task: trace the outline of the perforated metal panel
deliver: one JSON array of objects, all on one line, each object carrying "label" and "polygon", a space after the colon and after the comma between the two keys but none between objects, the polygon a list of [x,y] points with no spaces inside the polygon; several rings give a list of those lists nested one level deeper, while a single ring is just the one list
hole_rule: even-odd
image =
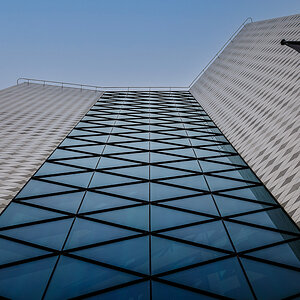
[{"label": "perforated metal panel", "polygon": [[300,223],[299,158],[300,149],[299,134],[299,128],[300,82],[299,78],[300,66],[300,54],[288,47],[280,44],[281,39],[292,40],[300,40],[300,14],[297,15],[258,22],[246,25],[243,29],[192,87],[191,92],[247,162],[296,222]]},{"label": "perforated metal panel", "polygon": [[81,118],[91,106],[99,98],[101,94],[92,91],[69,88],[63,88],[55,86],[32,84],[24,84],[14,86],[0,91],[0,150],[1,154],[0,159],[0,212],[4,208],[50,154]]}]

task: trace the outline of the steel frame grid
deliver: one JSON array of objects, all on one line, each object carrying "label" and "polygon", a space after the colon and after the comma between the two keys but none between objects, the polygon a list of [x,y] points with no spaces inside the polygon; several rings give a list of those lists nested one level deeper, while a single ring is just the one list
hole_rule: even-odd
[{"label": "steel frame grid", "polygon": [[[218,173],[240,170],[251,170],[243,161],[243,165],[232,163],[218,162],[217,158],[230,157],[238,157],[242,160],[234,149],[232,153],[222,150],[206,149],[210,146],[195,146],[190,140],[213,142],[207,137],[221,137],[225,138],[216,126],[208,125],[198,131],[199,123],[207,123],[214,124],[188,92],[152,92],[105,93],[84,117],[91,117],[101,120],[94,128],[77,126],[83,123],[94,124],[92,120],[81,120],[74,129],[84,131],[86,135],[68,136],[65,140],[69,139],[88,143],[83,145],[60,146],[56,149],[71,150],[76,156],[69,158],[51,159],[51,155],[46,162],[55,165],[75,167],[83,171],[65,172],[39,176],[35,175],[31,178],[39,182],[54,183],[59,186],[70,187],[72,191],[59,192],[20,198],[19,193],[12,202],[39,209],[60,213],[61,217],[40,220],[21,224],[17,224],[0,228],[0,238],[48,251],[48,254],[16,261],[1,265],[0,269],[6,268],[54,256],[65,256],[139,276],[141,279],[77,296],[82,297],[97,295],[146,280],[166,283],[169,285],[195,292],[215,298],[224,298],[224,295],[170,281],[160,277],[235,257],[239,260],[240,266],[251,290],[253,298],[257,297],[241,261],[240,257],[300,272],[298,267],[248,255],[260,249],[265,249],[295,241],[299,241],[300,233],[232,219],[241,216],[280,209],[280,205],[276,201],[270,203],[221,193],[263,186],[258,178],[254,181],[241,180],[234,178],[234,181],[252,184],[244,187],[234,187],[227,189],[211,191],[206,176],[229,179],[233,178],[218,175]],[[117,266],[75,255],[72,252],[128,240],[147,236],[153,236],[204,249],[212,250],[224,253],[224,256],[192,264],[156,274],[145,274]],[[151,183],[193,191],[194,194],[151,201],[131,197],[127,195],[117,195],[117,197],[132,201],[132,204],[80,213],[79,211],[87,192],[91,192],[101,195],[116,196],[116,194],[104,190],[113,187],[119,187],[149,182],[149,198],[150,196]],[[68,219],[74,219],[62,248],[58,250],[2,234],[7,230],[27,227]],[[69,249],[63,249],[73,227],[76,218],[130,230],[137,233],[132,236],[127,236],[112,240],[84,245]],[[231,243],[233,251],[223,249],[202,243],[189,241],[166,235],[165,232],[197,225],[212,223],[216,221],[221,221]],[[290,235],[289,239],[241,251],[237,250],[225,224],[225,221],[250,227]],[[116,211],[141,206],[149,206],[149,231],[90,217],[95,213]],[[156,230],[151,230],[151,207],[163,207],[167,209],[210,218],[210,219],[173,226]],[[118,174],[119,177],[136,180],[135,182],[96,187],[89,187],[96,173],[115,175],[114,171],[138,166],[149,166],[149,178],[145,179],[125,174]],[[85,193],[75,214],[74,213],[28,202],[29,200],[58,195],[74,194],[80,191]],[[219,209],[214,196],[219,196],[266,205],[266,208],[223,216]],[[167,205],[171,201],[191,198],[210,194],[219,213],[218,216],[203,212]],[[186,170],[181,168],[164,165],[169,161],[147,162],[121,157],[122,155],[148,153],[150,159],[151,153],[167,155],[175,158],[169,163],[198,161],[200,171]],[[132,123],[128,126],[148,126],[149,139],[132,137],[132,141],[121,141],[109,142],[110,137],[128,138],[125,133],[113,133],[114,128],[128,129],[127,125],[116,125],[119,120]],[[94,172],[87,187],[76,186],[61,182],[51,181],[51,177],[90,173]],[[166,182],[163,180],[187,178],[202,175],[207,184],[208,190],[196,189]],[[151,179],[151,165],[174,171],[185,171],[188,175],[180,175]],[[92,157],[99,158],[95,168],[85,167],[67,163],[71,160]],[[205,172],[201,167],[201,160],[229,166],[229,169],[210,172]],[[143,141],[150,146],[152,142],[167,144],[171,148],[161,149],[140,149],[129,144]],[[118,161],[131,164],[97,169],[101,158],[112,158]],[[129,150],[137,150],[110,154],[104,154],[106,145]],[[80,150],[80,148],[94,145],[104,146],[100,154]],[[222,154],[208,157],[198,157],[194,149],[204,149],[209,152]],[[196,157],[173,153],[167,151],[191,149]],[[124,99],[130,99],[130,108],[121,114]],[[89,137],[107,136],[106,142],[90,141]],[[140,117],[147,107],[145,100],[148,104],[148,123]],[[162,134],[168,137],[153,139],[149,138],[151,133]],[[44,298],[59,259],[57,260],[42,298]],[[180,129],[181,123],[187,135],[172,134]],[[229,142],[214,142],[211,146],[227,145],[232,147]],[[156,124],[166,129],[152,131],[150,127]],[[95,129],[111,128],[110,132],[101,134]],[[147,130],[137,129],[129,134],[147,133]],[[184,138],[188,139],[190,145],[183,145],[178,143]],[[151,271],[151,238],[149,238],[149,258]],[[218,132],[208,134],[204,129],[214,129]],[[112,127],[101,122],[114,120]],[[175,111],[179,115],[180,121],[173,120]],[[188,116],[181,117],[181,113],[189,115],[189,121],[183,120]],[[200,134],[192,137],[187,132],[194,132]],[[185,124],[195,126],[197,128],[185,128]],[[115,110],[109,111],[115,108],[119,109],[117,119]],[[153,114],[150,110],[152,105],[156,107]],[[43,168],[44,163],[36,173]],[[102,113],[97,115],[95,111]],[[115,116],[109,119],[109,115]],[[157,121],[152,124],[151,120]]]}]

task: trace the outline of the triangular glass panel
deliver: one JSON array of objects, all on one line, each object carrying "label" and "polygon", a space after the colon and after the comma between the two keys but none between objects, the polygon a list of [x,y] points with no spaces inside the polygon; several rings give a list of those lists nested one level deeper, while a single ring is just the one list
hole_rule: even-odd
[{"label": "triangular glass panel", "polygon": [[90,248],[78,251],[72,252],[75,254],[83,257],[112,265],[145,274],[149,274],[149,237],[139,237],[105,245]]},{"label": "triangular glass panel", "polygon": [[168,231],[163,233],[164,234],[173,237],[182,239],[188,241],[218,248],[226,250],[233,251],[232,247],[224,226],[221,221],[215,221],[206,223],[203,224],[190,226],[179,229],[173,230]]},{"label": "triangular glass panel", "polygon": [[57,257],[50,257],[23,264],[15,265],[8,268],[0,269],[0,292],[1,296],[10,299],[42,299],[43,293],[45,289],[50,276],[55,264]]},{"label": "triangular glass panel", "polygon": [[87,220],[79,218],[76,218],[75,222],[73,226],[66,244],[65,248],[68,249],[84,246],[120,238],[133,235],[137,233],[133,231],[121,228]]},{"label": "triangular glass panel", "polygon": [[300,268],[300,240],[295,240],[297,241],[282,244],[255,251],[248,253],[248,255],[256,257],[263,259],[272,261],[292,266]]},{"label": "triangular glass panel", "polygon": [[170,199],[178,197],[184,197],[195,194],[198,192],[187,189],[172,186],[155,183],[151,183],[151,189],[150,187],[151,194],[150,198],[152,202],[153,201],[161,200]]},{"label": "triangular glass panel", "polygon": [[65,216],[62,214],[51,211],[33,207],[31,206],[20,204],[22,203],[11,202],[9,206],[5,210],[2,214],[0,220],[0,227],[12,226],[14,225],[25,224],[31,222],[55,218]]},{"label": "triangular glass panel", "polygon": [[281,208],[276,208],[278,209],[274,209],[261,212],[253,213],[237,217],[231,218],[233,219],[245,222],[264,226],[288,231],[292,232],[299,233],[299,228],[291,220],[287,215]]},{"label": "triangular glass panel", "polygon": [[45,178],[46,179],[53,182],[65,184],[74,186],[75,187],[79,187],[86,188],[88,185],[90,181],[93,174],[92,172],[83,172],[81,173],[66,175],[53,176]]},{"label": "triangular glass panel", "polygon": [[91,141],[93,142],[106,143],[109,137],[109,135],[105,134],[103,135],[93,135],[81,137],[82,140]]},{"label": "triangular glass panel", "polygon": [[63,165],[52,163],[45,162],[41,168],[35,173],[35,176],[41,176],[55,174],[63,173],[74,172],[82,171],[82,169],[80,169]]},{"label": "triangular glass panel", "polygon": [[218,214],[216,207],[212,198],[210,195],[200,195],[200,196],[185,198],[186,199],[173,200],[166,202],[164,202],[165,205],[172,206],[189,210],[201,213],[205,213],[215,215],[217,216]]},{"label": "triangular glass panel", "polygon": [[206,158],[215,156],[219,156],[223,154],[221,153],[216,151],[212,151],[204,149],[198,148],[194,148],[195,154],[196,152],[196,157],[199,158]]},{"label": "triangular glass panel", "polygon": [[18,261],[25,259],[41,256],[47,254],[49,254],[49,252],[20,243],[15,242],[1,238],[0,241],[1,246],[0,249],[0,265]]},{"label": "triangular glass panel", "polygon": [[105,148],[104,153],[105,155],[114,154],[124,153],[129,152],[133,152],[138,150],[133,149],[120,146],[108,145]]},{"label": "triangular glass panel", "polygon": [[235,179],[237,179],[254,182],[255,183],[259,182],[259,181],[254,174],[250,169],[239,169],[241,170],[236,170],[219,172],[215,175],[218,175]]},{"label": "triangular glass panel", "polygon": [[69,150],[61,149],[56,149],[53,153],[48,159],[61,159],[77,157],[87,156],[87,154],[73,151]]},{"label": "triangular glass panel", "polygon": [[136,177],[142,179],[148,179],[149,177],[149,165],[144,165],[140,166],[136,166],[132,167],[122,168],[111,170],[111,172],[113,172],[117,174],[121,174]]},{"label": "triangular glass panel", "polygon": [[188,138],[184,138],[180,137],[182,138],[177,138],[167,139],[166,141],[171,143],[176,144],[180,146],[184,145],[189,146],[190,146],[190,143]]},{"label": "triangular glass panel", "polygon": [[160,238],[152,236],[151,239],[151,256],[152,272],[156,274],[172,270],[190,265],[197,263],[214,259],[219,257],[224,256],[224,254],[216,251],[210,250],[195,246],[183,243],[177,242],[172,240]]},{"label": "triangular glass panel", "polygon": [[72,224],[73,219],[64,219],[66,220],[55,221],[44,223],[28,226],[21,227],[13,229],[2,231],[3,235],[26,241],[32,243],[54,249],[60,250],[64,242],[70,228]]},{"label": "triangular glass panel", "polygon": [[269,207],[271,206],[269,206],[258,203],[248,201],[240,200],[228,197],[218,196],[220,195],[214,195],[214,198],[216,202],[222,216],[226,216],[243,213],[258,210]]},{"label": "triangular glass panel", "polygon": [[143,282],[136,284],[132,285],[121,288],[92,297],[89,298],[89,300],[94,300],[99,299],[100,296],[102,300],[110,300],[114,299],[119,300],[150,300],[150,286],[149,281],[145,281],[147,282]]},{"label": "triangular glass panel", "polygon": [[17,198],[29,197],[43,195],[48,194],[57,193],[75,190],[69,187],[64,186],[50,183],[37,180],[31,179],[16,197]]},{"label": "triangular glass panel", "polygon": [[167,166],[168,166],[181,169],[188,171],[194,171],[201,172],[199,165],[197,161],[198,160],[182,160],[182,161],[166,163],[161,164]]},{"label": "triangular glass panel", "polygon": [[215,191],[231,189],[246,186],[251,184],[241,181],[240,181],[224,178],[207,175],[205,177],[208,182],[208,184],[210,188],[210,190]]},{"label": "triangular glass panel", "polygon": [[66,299],[76,297],[99,290],[104,289],[138,279],[139,277],[122,272],[107,268],[68,257],[62,256],[59,261],[52,278],[46,294],[45,299],[51,299],[55,298]]},{"label": "triangular glass panel", "polygon": [[143,150],[149,150],[149,142],[145,141],[141,141],[143,142],[132,142],[125,144],[129,147],[131,147]]},{"label": "triangular glass panel", "polygon": [[117,167],[128,166],[132,166],[136,165],[136,166],[140,165],[139,163],[131,162],[125,160],[117,159],[117,157],[112,158],[110,157],[101,157],[100,163],[99,164],[97,168],[97,169],[101,169]]},{"label": "triangular glass panel", "polygon": [[190,172],[186,172],[168,168],[163,167],[159,166],[152,166],[151,164],[150,169],[151,180],[152,179],[159,179],[170,177],[185,175],[191,174]]},{"label": "triangular glass panel", "polygon": [[40,206],[47,207],[63,211],[74,213],[76,212],[79,206],[84,195],[84,192],[77,192],[75,193],[70,193],[53,196],[36,198],[28,200],[26,200],[26,203],[30,203],[40,205]]},{"label": "triangular glass panel", "polygon": [[102,190],[106,192],[115,194],[116,195],[128,197],[135,199],[149,201],[149,185],[148,181],[143,183],[131,184],[115,187],[106,188],[102,188]]},{"label": "triangular glass panel", "polygon": [[117,156],[115,157],[117,158],[122,158],[135,161],[138,162],[148,163],[149,159],[149,152],[147,151],[145,152],[135,152],[127,154],[121,154]]},{"label": "triangular glass panel", "polygon": [[169,285],[160,283],[161,282],[152,281],[152,293],[153,299],[165,299],[180,300],[184,299],[195,300],[209,300],[216,299],[214,298],[185,289],[183,289]]},{"label": "triangular glass panel", "polygon": [[113,135],[111,134],[109,138],[109,141],[107,142],[112,143],[127,142],[136,141],[137,139],[131,137],[127,137],[119,135]]},{"label": "triangular glass panel", "polygon": [[88,152],[88,154],[92,154],[101,155],[102,151],[104,147],[104,145],[92,145],[90,146],[84,146],[72,147],[74,148],[69,147],[68,150],[76,150],[86,152]]},{"label": "triangular glass panel", "polygon": [[161,153],[151,152],[150,153],[150,161],[151,163],[164,162],[173,161],[182,159],[181,157],[177,156],[173,156]]},{"label": "triangular glass panel", "polygon": [[268,203],[275,203],[276,205],[276,202],[269,192],[267,191],[265,187],[261,186],[257,186],[255,187],[239,189],[231,191],[220,193],[222,194],[230,196],[234,196],[252,200],[255,200]]},{"label": "triangular glass panel", "polygon": [[152,142],[154,141],[150,142],[150,149],[153,150],[161,150],[165,149],[174,148],[181,147],[181,145],[176,146],[174,145],[161,142]]},{"label": "triangular glass panel", "polygon": [[226,259],[198,267],[193,268],[162,277],[174,282],[202,290],[214,293],[218,295],[236,299],[240,299],[241,295],[243,295],[243,299],[254,299],[249,286],[238,261],[235,257],[234,258]]},{"label": "triangular glass panel", "polygon": [[209,161],[216,162],[221,162],[229,164],[232,164],[240,166],[247,166],[245,162],[237,155],[230,155],[228,156],[224,156],[220,157],[210,158]]},{"label": "triangular glass panel", "polygon": [[177,210],[152,205],[151,208],[151,229],[154,230],[158,230],[176,226],[192,223],[197,222],[205,221],[209,219],[209,218],[204,216],[190,213],[188,213]]},{"label": "triangular glass panel", "polygon": [[85,158],[73,159],[64,160],[60,160],[59,162],[75,166],[83,167],[88,168],[95,169],[96,166],[99,160],[99,157],[89,157]]},{"label": "triangular glass panel", "polygon": [[240,251],[249,250],[258,247],[275,243],[293,238],[294,236],[277,232],[244,225],[239,224],[225,221],[226,226],[230,236],[237,250]]},{"label": "triangular glass panel", "polygon": [[296,299],[290,296],[295,296],[300,293],[300,272],[295,271],[290,269],[283,268],[273,265],[263,263],[242,258],[242,262],[251,284],[254,289],[257,298],[262,299],[270,300],[277,299],[283,299],[289,297]]},{"label": "triangular glass panel", "polygon": [[184,148],[182,149],[178,149],[170,150],[166,151],[171,154],[181,155],[182,156],[186,156],[191,158],[195,158],[195,155],[192,149],[193,148]]},{"label": "triangular glass panel", "polygon": [[[70,138],[66,138],[60,145],[60,147],[70,146],[74,146],[85,145],[90,144],[86,141],[84,141],[77,139]],[[84,124],[88,124],[89,126],[93,126],[93,124],[83,123]],[[91,144],[93,143],[92,141]]]},{"label": "triangular glass panel", "polygon": [[230,165],[226,164],[222,164],[209,161],[205,161],[203,160],[199,162],[203,171],[204,172],[212,172],[216,171],[227,170],[237,168],[237,167]]},{"label": "triangular glass panel", "polygon": [[82,204],[80,208],[80,213],[82,213],[100,210],[108,209],[112,208],[125,206],[137,203],[129,200],[116,197],[109,196],[101,193],[96,193],[88,191],[85,196]]},{"label": "triangular glass panel", "polygon": [[137,180],[121,176],[113,175],[105,173],[97,172],[95,172],[92,180],[90,184],[90,188],[99,187],[113,185],[127,183],[134,182],[138,181]]},{"label": "triangular glass panel", "polygon": [[184,187],[188,188],[192,188],[201,190],[208,191],[208,188],[203,175],[192,175],[194,176],[189,176],[171,179],[165,180],[163,180],[163,182],[173,184]]},{"label": "triangular glass panel", "polygon": [[134,228],[145,230],[149,230],[149,220],[148,222],[149,214],[149,205],[141,205],[143,206],[138,206],[127,208],[120,209],[106,212],[94,214],[89,215],[90,218],[94,218],[96,219],[114,223]]}]

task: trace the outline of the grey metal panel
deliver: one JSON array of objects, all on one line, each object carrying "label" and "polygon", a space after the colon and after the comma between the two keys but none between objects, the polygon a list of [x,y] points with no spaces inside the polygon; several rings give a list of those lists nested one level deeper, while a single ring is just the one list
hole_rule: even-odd
[{"label": "grey metal panel", "polygon": [[24,83],[0,91],[0,204],[0,211],[4,208],[57,146],[102,94],[98,92],[73,88],[63,88],[54,86],[35,84],[29,84]]},{"label": "grey metal panel", "polygon": [[300,165],[299,161],[300,147],[299,131],[300,125],[299,115],[300,107],[300,54],[288,47],[280,44],[281,39],[292,40],[300,40],[300,14],[291,16],[247,24],[236,37],[191,88],[191,92],[247,162],[296,222],[300,223],[300,188],[299,177]]}]

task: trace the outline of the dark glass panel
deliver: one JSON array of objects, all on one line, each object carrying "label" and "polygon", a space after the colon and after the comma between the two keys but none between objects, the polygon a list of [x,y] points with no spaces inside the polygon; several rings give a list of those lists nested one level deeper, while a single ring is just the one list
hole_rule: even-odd
[{"label": "dark glass panel", "polygon": [[150,286],[149,282],[143,282],[141,283],[140,283],[121,288],[105,293],[92,297],[87,298],[90,300],[102,299],[100,300],[150,300]]},{"label": "dark glass panel", "polygon": [[50,283],[45,299],[65,299],[83,295],[84,294],[103,289],[116,285],[132,281],[138,278],[138,277],[128,274],[82,261],[62,256],[60,259]]},{"label": "dark glass panel", "polygon": [[253,213],[233,218],[233,219],[241,221],[255,224],[283,230],[299,233],[299,229],[291,220],[287,215],[281,208],[276,208],[278,209],[274,209],[266,211],[255,213]]},{"label": "dark glass panel", "polygon": [[75,172],[82,171],[82,169],[75,168],[57,164],[53,163],[49,163],[47,162],[43,164],[43,166],[37,171],[39,172],[35,173],[35,176],[39,176],[55,174],[62,173]]},{"label": "dark glass panel", "polygon": [[130,270],[146,274],[150,273],[149,272],[149,237],[140,237],[118,242],[109,244],[97,247],[90,248],[74,252],[74,254],[91,259]]},{"label": "dark glass panel", "polygon": [[151,164],[150,169],[150,173],[151,179],[155,179],[171,177],[175,176],[186,175],[190,174],[190,173],[182,171],[166,168],[158,166],[152,166]]},{"label": "dark glass panel", "polygon": [[177,200],[173,200],[165,202],[163,204],[168,205],[176,207],[194,211],[202,213],[212,214],[214,215],[218,215],[218,212],[211,196],[209,195],[200,195],[202,196],[191,197],[183,199]]},{"label": "dark glass panel", "polygon": [[243,187],[249,185],[249,184],[245,182],[239,181],[223,178],[212,176],[206,175],[205,177],[208,182],[208,183],[210,190],[214,191],[225,190],[234,188]]},{"label": "dark glass panel", "polygon": [[54,193],[57,193],[75,190],[71,188],[60,185],[50,183],[31,179],[21,191],[17,196],[16,198],[20,198],[27,197],[36,196]]},{"label": "dark glass panel", "polygon": [[97,187],[113,185],[118,184],[134,182],[136,181],[135,179],[131,179],[126,177],[108,174],[106,173],[95,172],[92,180],[90,184],[90,187]]},{"label": "dark glass panel", "polygon": [[245,270],[254,289],[255,293],[259,299],[268,299],[272,300],[277,299],[282,299],[300,293],[300,272],[263,263],[242,258],[242,262],[244,266]]},{"label": "dark glass panel", "polygon": [[176,287],[170,285],[159,283],[161,282],[152,281],[152,299],[155,300],[180,300],[184,299],[195,300],[202,300],[216,299],[210,297],[187,290]]},{"label": "dark glass panel", "polygon": [[62,248],[63,244],[71,226],[73,219],[68,219],[64,220],[56,221],[51,222],[22,227],[8,230],[2,232],[3,235],[15,238],[43,246],[59,250]]},{"label": "dark glass panel", "polygon": [[153,205],[151,207],[151,229],[154,230],[158,230],[162,229],[191,223],[204,221],[210,219],[207,217],[195,214],[183,212],[182,211],[170,209]]},{"label": "dark glass panel", "polygon": [[198,247],[166,239],[151,236],[151,254],[152,272],[156,274],[172,270],[197,263],[214,259],[222,256],[225,254],[218,252]]},{"label": "dark glass panel", "polygon": [[84,192],[78,192],[74,193],[70,193],[53,196],[44,197],[36,198],[28,200],[23,200],[29,203],[40,205],[40,206],[52,208],[68,212],[74,213],[77,211],[82,199],[84,195]]},{"label": "dark glass panel", "polygon": [[67,249],[89,245],[96,243],[112,240],[136,234],[136,232],[117,227],[104,224],[96,222],[90,221],[84,219],[76,218],[76,219],[69,236],[65,248]]},{"label": "dark glass panel", "polygon": [[55,263],[58,257],[53,257],[49,258],[43,259],[20,265],[13,266],[8,268],[0,269],[0,293],[2,297],[6,297],[10,299],[41,299],[45,288]]},{"label": "dark glass panel", "polygon": [[128,205],[135,204],[136,202],[116,197],[114,197],[99,193],[96,193],[88,191],[85,196],[82,204],[80,209],[80,213],[90,212],[91,211],[102,210],[116,207],[120,207]]},{"label": "dark glass panel", "polygon": [[300,240],[296,241],[279,245],[256,251],[252,252],[247,255],[249,255],[260,258],[277,262],[293,266],[300,268]]},{"label": "dark glass panel", "polygon": [[254,299],[251,293],[251,291],[245,278],[237,258],[229,258],[231,259],[226,259],[216,262],[169,275],[164,277],[165,279],[189,286],[214,293],[223,296],[230,297],[239,300],[242,294],[243,299]]},{"label": "dark glass panel", "polygon": [[201,190],[208,191],[208,188],[203,175],[196,175],[192,176],[182,177],[178,178],[165,180],[163,182],[174,184],[188,188],[200,189]]},{"label": "dark glass panel", "polygon": [[167,163],[164,163],[163,165],[172,167],[182,169],[189,171],[189,170],[194,171],[200,172],[201,171],[198,163],[197,160],[188,160],[183,161]]},{"label": "dark glass panel", "polygon": [[111,170],[111,172],[113,172],[117,174],[121,174],[136,177],[142,179],[148,179],[149,177],[149,166],[147,165],[142,165],[144,166],[139,166],[123,168]]},{"label": "dark glass panel", "polygon": [[18,243],[8,240],[1,238],[0,239],[0,265],[9,263],[21,260],[39,256],[44,255],[50,253],[43,250],[25,245],[25,244]]},{"label": "dark glass panel", "polygon": [[249,212],[269,207],[269,206],[263,204],[247,201],[232,198],[228,197],[218,196],[220,195],[214,195],[214,198],[217,204],[219,210],[222,216],[227,216],[236,214]]},{"label": "dark glass panel", "polygon": [[226,226],[237,250],[240,251],[251,249],[258,247],[282,241],[287,240],[293,237],[293,236],[277,232],[258,228],[225,221]]},{"label": "dark glass panel", "polygon": [[80,157],[88,155],[83,153],[68,150],[60,149],[56,149],[53,153],[49,158],[50,159],[62,159],[76,157]]},{"label": "dark glass panel", "polygon": [[99,157],[89,157],[85,158],[71,159],[65,160],[61,160],[58,162],[69,164],[74,166],[78,166],[88,168],[94,169],[96,167],[98,160],[99,162]]},{"label": "dark glass panel", "polygon": [[232,247],[224,226],[221,221],[213,221],[215,222],[210,222],[198,225],[190,226],[179,229],[164,232],[164,234],[170,236],[193,242],[202,244],[226,250],[233,251]]},{"label": "dark glass panel", "polygon": [[136,199],[148,201],[149,197],[149,184],[147,181],[146,183],[142,183],[125,185],[121,186],[102,189],[103,191],[111,193],[122,196],[130,197]]},{"label": "dark glass panel", "polygon": [[29,206],[13,202],[5,209],[5,210],[2,214],[0,220],[0,227],[3,227],[15,225],[32,222],[64,216],[63,214],[58,213],[50,211]]},{"label": "dark glass panel", "polygon": [[256,187],[255,187],[239,189],[233,191],[223,192],[226,195],[239,197],[252,200],[255,200],[268,203],[276,203],[276,201],[274,199],[266,189],[262,186],[258,186]]},{"label": "dark glass panel", "polygon": [[85,188],[87,187],[92,177],[93,173],[91,172],[84,172],[86,173],[81,173],[68,175],[64,175],[47,177],[46,179],[53,182],[71,185],[73,186]]},{"label": "dark glass panel", "polygon": [[149,228],[149,220],[148,222],[149,214],[149,206],[147,205],[141,205],[143,206],[138,206],[129,208],[125,208],[101,213],[93,214],[89,215],[89,217],[110,222],[135,228],[144,230],[148,230]]}]

